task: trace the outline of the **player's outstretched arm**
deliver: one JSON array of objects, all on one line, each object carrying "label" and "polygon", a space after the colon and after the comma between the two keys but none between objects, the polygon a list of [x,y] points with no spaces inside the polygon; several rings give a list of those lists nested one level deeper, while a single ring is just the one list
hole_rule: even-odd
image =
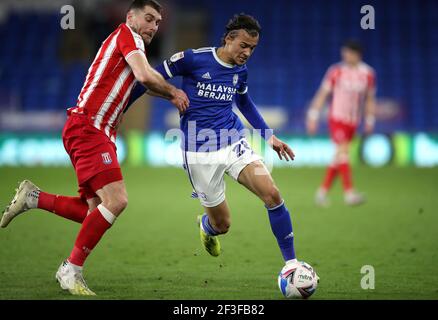
[{"label": "player's outstretched arm", "polygon": [[370,134],[374,131],[376,106],[375,97],[376,94],[374,89],[370,89],[367,94],[365,104],[365,132],[366,134]]},{"label": "player's outstretched arm", "polygon": [[266,123],[261,115],[258,111],[254,103],[248,93],[243,94],[236,94],[236,104],[238,108],[254,129],[260,130],[261,135],[264,139],[268,139],[272,132],[272,130]]},{"label": "player's outstretched arm", "polygon": [[286,161],[293,160],[295,156],[291,148],[285,143],[279,139],[275,135],[271,135],[272,131],[266,123],[253,102],[248,93],[236,95],[236,104],[238,108],[242,113],[251,125],[256,129],[261,130],[261,134],[264,139],[267,139],[268,144],[276,151],[281,161],[284,158]]},{"label": "player's outstretched arm", "polygon": [[157,97],[165,99],[169,99],[168,98],[162,95],[157,92],[154,91],[150,89],[147,89],[146,92],[149,96]]},{"label": "player's outstretched arm", "polygon": [[308,134],[313,135],[317,132],[318,126],[319,117],[323,107],[330,93],[331,92],[324,87],[320,87],[320,88],[315,95],[311,103],[307,113],[306,120],[306,125]]},{"label": "player's outstretched arm", "polygon": [[180,112],[184,112],[187,108],[189,104],[189,100],[187,96],[183,91],[178,89],[166,81],[165,80],[160,73],[159,73],[150,66],[146,58],[143,54],[139,53],[137,54],[133,54],[126,60],[132,69],[135,77],[141,83],[146,87],[162,96],[169,100],[177,107]]},{"label": "player's outstretched arm", "polygon": [[[178,102],[177,98],[174,98],[170,99],[167,97],[161,94],[150,89],[147,89],[146,92],[149,95],[155,97],[166,99],[170,101],[172,103],[176,105]],[[186,95],[186,94],[183,90],[179,89],[176,89],[182,93],[180,94]],[[189,105],[187,105],[187,106],[184,110],[180,110],[181,113],[188,108]]]},{"label": "player's outstretched arm", "polygon": [[151,90],[146,88],[142,85],[138,85],[136,86],[135,86],[131,93],[131,96],[126,108],[125,108],[123,112],[126,113],[135,101],[139,98],[146,93],[151,96],[167,99],[167,98]]},{"label": "player's outstretched arm", "polygon": [[278,155],[280,160],[283,160],[283,157],[286,161],[293,160],[294,160],[295,156],[295,155],[291,148],[285,143],[274,135],[273,135],[268,139],[268,143],[270,144],[274,151],[276,151]]}]

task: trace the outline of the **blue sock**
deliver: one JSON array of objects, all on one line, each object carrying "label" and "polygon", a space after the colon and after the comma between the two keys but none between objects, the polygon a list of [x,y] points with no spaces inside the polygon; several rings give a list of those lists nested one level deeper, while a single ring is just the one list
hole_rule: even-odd
[{"label": "blue sock", "polygon": [[211,225],[208,218],[208,215],[204,213],[202,216],[201,222],[202,224],[203,229],[207,235],[214,236],[218,235],[219,233],[215,230],[214,229]]},{"label": "blue sock", "polygon": [[279,246],[285,261],[291,260],[296,258],[294,247],[294,239],[291,219],[288,211],[283,201],[281,205],[273,208],[267,208],[272,231],[277,240]]}]

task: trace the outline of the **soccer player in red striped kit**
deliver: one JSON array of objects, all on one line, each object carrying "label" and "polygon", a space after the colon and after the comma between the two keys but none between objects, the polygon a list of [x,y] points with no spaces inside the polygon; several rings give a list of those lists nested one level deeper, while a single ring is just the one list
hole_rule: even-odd
[{"label": "soccer player in red striped kit", "polygon": [[51,194],[42,191],[27,179],[21,183],[14,198],[3,214],[0,226],[5,228],[14,217],[33,208],[40,208],[82,224],[71,254],[61,265],[55,275],[62,288],[75,295],[94,295],[85,282],[82,273],[82,268],[87,257],[116,219],[126,207],[128,202],[127,193],[117,158],[115,143],[117,131],[124,110],[129,100],[132,88],[139,82],[144,86],[159,92],[176,106],[180,112],[184,112],[190,102],[184,92],[167,83],[148,63],[145,52],[145,46],[149,45],[158,29],[161,18],[161,5],[153,0],[134,0],[126,15],[126,23],[122,23],[102,44],[89,70],[75,107],[68,109],[68,117],[62,133],[63,143],[76,172],[80,197],[69,197]]},{"label": "soccer player in red striped kit", "polygon": [[332,163],[328,166],[326,174],[322,184],[316,194],[315,201],[317,205],[325,206],[329,204],[327,195],[335,178],[340,175],[342,179],[345,203],[349,205],[358,205],[365,201],[364,195],[356,191],[353,187],[351,169],[349,161],[349,153],[350,143],[354,136],[361,119],[362,108],[364,104],[365,122],[365,133],[369,134],[373,132],[375,121],[375,105],[376,83],[374,70],[368,65],[362,61],[362,47],[356,40],[349,40],[341,48],[342,62],[331,66],[327,72],[318,91],[312,101],[307,116],[307,132],[312,135],[316,133],[320,114],[326,100],[331,96],[331,101],[329,109],[329,126],[330,136],[335,145],[335,156]]}]

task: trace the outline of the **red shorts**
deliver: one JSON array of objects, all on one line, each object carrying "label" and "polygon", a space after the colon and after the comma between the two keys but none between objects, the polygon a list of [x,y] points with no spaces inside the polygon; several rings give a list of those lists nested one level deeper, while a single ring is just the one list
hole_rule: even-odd
[{"label": "red shorts", "polygon": [[69,155],[77,176],[79,188],[78,192],[84,200],[97,197],[95,192],[104,186],[112,182],[123,180],[120,166],[117,159],[116,148],[115,144],[102,132],[90,124],[86,115],[78,114],[73,114],[68,117],[63,129],[62,136],[65,149]]},{"label": "red shorts", "polygon": [[329,121],[329,126],[330,136],[333,141],[337,144],[348,142],[350,142],[353,138],[356,132],[357,126],[355,125],[348,124],[331,119]]}]

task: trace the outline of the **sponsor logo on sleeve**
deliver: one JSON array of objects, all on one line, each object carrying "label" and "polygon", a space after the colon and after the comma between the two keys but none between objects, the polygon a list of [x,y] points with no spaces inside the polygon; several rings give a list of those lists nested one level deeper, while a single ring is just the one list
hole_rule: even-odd
[{"label": "sponsor logo on sleeve", "polygon": [[184,58],[184,52],[177,52],[179,53],[175,53],[170,59],[170,61],[174,63],[175,62],[183,58]]}]

